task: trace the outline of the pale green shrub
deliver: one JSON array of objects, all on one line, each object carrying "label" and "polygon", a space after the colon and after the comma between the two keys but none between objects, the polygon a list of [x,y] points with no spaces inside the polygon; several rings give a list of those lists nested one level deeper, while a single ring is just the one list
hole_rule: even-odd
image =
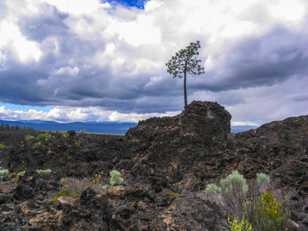
[{"label": "pale green shrub", "polygon": [[285,227],[289,214],[283,197],[277,195],[270,190],[271,187],[262,187],[265,186],[269,186],[270,178],[267,174],[262,173],[258,173],[255,181],[251,181],[252,184],[248,184],[246,179],[238,171],[234,171],[225,178],[220,180],[219,184],[208,184],[204,192],[211,193],[208,195],[217,195],[210,198],[221,198],[222,202],[221,205],[229,218],[229,227],[231,231],[280,231],[285,230]]},{"label": "pale green shrub", "polygon": [[258,173],[256,179],[256,181],[259,187],[260,186],[265,185],[270,183],[270,178],[267,174],[263,173]]},{"label": "pale green shrub", "polygon": [[120,172],[116,170],[112,170],[110,173],[110,176],[109,183],[111,186],[120,185],[124,182],[124,180],[121,173]]},{"label": "pale green shrub", "polygon": [[221,188],[215,184],[208,184],[205,190],[207,193],[219,193],[221,192]]},{"label": "pale green shrub", "polygon": [[15,175],[18,177],[23,177],[25,175],[26,171],[24,170],[19,172]]},{"label": "pale green shrub", "polygon": [[229,175],[225,178],[220,181],[220,185],[222,189],[223,192],[231,192],[235,190],[239,189],[244,193],[246,193],[248,190],[248,185],[246,180],[243,175],[241,175],[237,170],[235,171],[234,171]]},{"label": "pale green shrub", "polygon": [[38,175],[45,176],[49,175],[53,172],[52,171],[51,169],[39,169],[37,170],[36,171],[36,172]]},{"label": "pale green shrub", "polygon": [[0,167],[0,180],[2,180],[8,177],[9,173],[9,170],[8,169],[4,169]]}]

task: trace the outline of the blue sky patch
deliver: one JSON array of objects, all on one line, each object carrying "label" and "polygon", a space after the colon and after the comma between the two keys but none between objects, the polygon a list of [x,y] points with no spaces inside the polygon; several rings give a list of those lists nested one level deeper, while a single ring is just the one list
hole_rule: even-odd
[{"label": "blue sky patch", "polygon": [[120,4],[128,6],[135,7],[142,9],[144,8],[144,3],[145,5],[146,0],[107,0],[108,2],[113,3]]},{"label": "blue sky patch", "polygon": [[8,109],[16,111],[26,111],[30,110],[30,109],[39,111],[46,112],[50,111],[52,107],[50,106],[36,106],[26,105],[22,105],[6,103],[1,103],[0,101],[0,107],[3,106],[7,109]]}]

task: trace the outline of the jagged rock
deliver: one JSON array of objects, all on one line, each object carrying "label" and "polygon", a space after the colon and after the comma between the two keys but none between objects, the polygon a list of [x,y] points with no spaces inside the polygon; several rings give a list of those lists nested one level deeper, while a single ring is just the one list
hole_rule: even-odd
[{"label": "jagged rock", "polygon": [[180,197],[173,201],[173,203],[162,212],[159,216],[158,220],[153,223],[155,230],[184,230],[207,231],[225,231],[229,230],[225,215],[220,207],[216,203],[206,200],[204,200],[200,197],[194,194],[187,194]]},{"label": "jagged rock", "polygon": [[178,137],[186,137],[186,139],[190,139],[190,137],[195,137],[202,142],[211,143],[218,139],[225,139],[230,132],[230,125],[231,115],[223,107],[216,103],[209,102],[193,101],[186,109],[186,110],[177,116],[173,117],[153,118],[139,122],[137,127],[129,129],[127,136],[130,139],[134,141],[141,141],[147,143],[157,139],[162,140],[166,138],[172,142],[172,139],[176,139]]},{"label": "jagged rock", "polygon": [[19,184],[16,188],[14,192],[14,198],[18,200],[24,200],[33,198],[34,196],[33,188],[30,186],[26,184]]}]

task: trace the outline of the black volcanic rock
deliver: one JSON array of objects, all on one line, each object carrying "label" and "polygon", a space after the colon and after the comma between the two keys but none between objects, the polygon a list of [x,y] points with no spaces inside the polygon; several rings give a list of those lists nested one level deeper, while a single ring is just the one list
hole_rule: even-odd
[{"label": "black volcanic rock", "polygon": [[230,131],[230,125],[231,115],[221,106],[217,103],[209,102],[193,101],[182,113],[175,117],[153,118],[139,122],[137,126],[128,130],[127,136],[129,139],[148,142],[157,139],[162,139],[169,135],[171,140],[174,136],[183,137],[196,137],[200,142],[211,143],[217,139],[225,139]]},{"label": "black volcanic rock", "polygon": [[198,166],[200,159],[207,157],[212,161],[219,163],[211,158],[212,154],[212,149],[218,145],[225,144],[230,132],[230,125],[231,115],[221,106],[218,103],[194,101],[180,114],[174,117],[154,118],[139,122],[138,126],[129,130],[127,134],[128,141],[135,147],[134,165],[132,168],[132,172],[137,175],[148,176],[147,178],[155,188],[156,192],[165,187],[171,184],[182,180],[184,175],[194,171],[194,166]]},{"label": "black volcanic rock", "polygon": [[[18,131],[18,141],[0,154],[0,165],[8,167],[13,176],[20,170],[27,169],[26,180],[20,179],[17,184],[15,177],[5,182],[0,182],[0,193],[9,197],[0,203],[0,230],[10,230],[6,227],[36,228],[40,230],[153,230],[161,231],[166,230],[227,230],[227,220],[221,208],[204,197],[203,190],[208,183],[216,182],[236,168],[250,180],[259,172],[270,174],[275,189],[292,193],[290,208],[293,220],[305,230],[308,218],[308,116],[295,117],[266,124],[256,129],[236,134],[230,134],[230,125],[231,115],[218,103],[193,101],[182,114],[173,117],[153,118],[140,122],[137,127],[130,129],[126,136],[101,136],[78,133],[74,135],[57,133],[51,133],[46,142],[35,139],[26,140],[19,137],[22,131]],[[86,178],[91,181],[101,181],[100,186],[83,190],[76,203],[67,207],[51,204],[51,199],[60,191],[61,179],[64,177]],[[108,182],[109,171],[117,168],[123,175],[124,181],[123,185],[112,187],[102,186]],[[48,169],[52,169],[52,174],[44,177],[34,173],[36,169]],[[1,131],[0,142],[7,140],[5,131]],[[11,130],[8,137],[15,137]],[[16,212],[16,207],[21,209]]]}]

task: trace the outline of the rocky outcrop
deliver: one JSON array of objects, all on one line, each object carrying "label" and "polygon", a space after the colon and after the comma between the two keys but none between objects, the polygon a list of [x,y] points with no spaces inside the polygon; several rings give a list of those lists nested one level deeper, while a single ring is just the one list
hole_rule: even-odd
[{"label": "rocky outcrop", "polygon": [[218,140],[224,140],[230,132],[230,125],[231,115],[223,107],[216,103],[210,102],[193,101],[182,113],[174,117],[156,118],[152,118],[141,122],[134,128],[129,129],[127,136],[130,139],[137,142],[147,143],[166,139],[170,141],[177,138],[195,139],[197,141],[208,144],[211,144]]},{"label": "rocky outcrop", "polygon": [[[175,117],[153,118],[139,122],[138,126],[129,130],[127,134],[128,141],[134,148],[133,154],[134,164],[131,169],[134,174],[139,175],[147,176],[147,180],[151,180],[151,184],[156,185],[157,190],[170,184],[184,180],[186,175],[190,174],[200,167],[201,159],[206,160],[205,166],[217,156],[213,149],[217,150],[217,146],[225,145],[230,133],[230,125],[231,115],[221,106],[218,103],[194,101],[182,113]],[[212,168],[216,161],[210,164]]]}]

